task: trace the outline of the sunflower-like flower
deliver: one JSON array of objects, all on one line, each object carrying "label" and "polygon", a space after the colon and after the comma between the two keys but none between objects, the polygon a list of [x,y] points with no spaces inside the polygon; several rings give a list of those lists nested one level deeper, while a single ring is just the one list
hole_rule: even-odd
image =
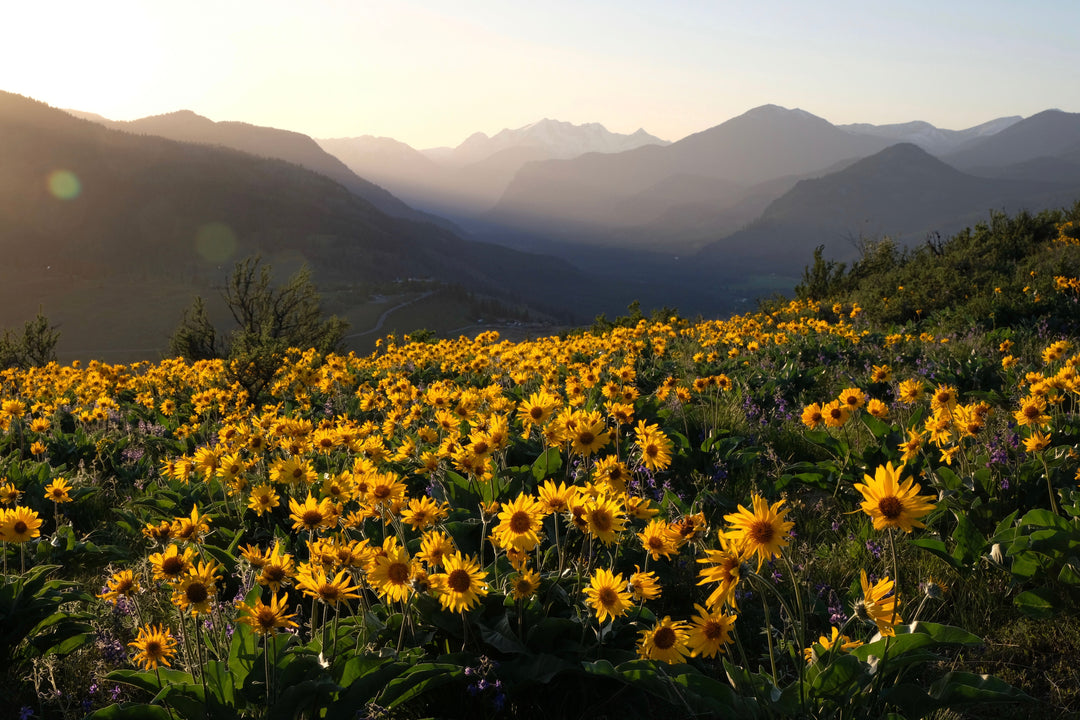
[{"label": "sunflower-like flower", "polygon": [[825,424],[825,418],[823,414],[823,409],[820,404],[815,402],[805,407],[801,415],[801,420],[804,425],[811,429],[816,429]]},{"label": "sunflower-like flower", "polygon": [[258,634],[263,636],[276,634],[278,630],[298,627],[297,623],[291,619],[295,614],[287,614],[287,598],[284,594],[280,596],[272,593],[270,605],[265,604],[260,598],[253,607],[243,602],[237,604],[239,612],[237,622],[247,624]]},{"label": "sunflower-like flower", "polygon": [[410,579],[415,571],[414,564],[406,549],[394,543],[386,542],[383,547],[383,553],[375,556],[372,560],[368,570],[368,579],[371,584],[380,595],[394,601],[402,602],[407,599],[411,590]]},{"label": "sunflower-like flower", "polygon": [[1040,452],[1050,446],[1051,438],[1050,433],[1044,433],[1034,430],[1029,438],[1024,439],[1023,443],[1026,451],[1030,453]]},{"label": "sunflower-like flower", "polygon": [[640,566],[635,565],[635,571],[630,577],[628,581],[628,588],[637,601],[652,600],[660,596],[662,590],[658,579],[653,571],[642,571]]},{"label": "sunflower-like flower", "polygon": [[555,484],[554,480],[548,480],[538,488],[538,496],[540,502],[548,513],[559,513],[568,511],[571,503],[578,490],[574,485],[567,487],[565,483]]},{"label": "sunflower-like flower", "polygon": [[162,626],[147,625],[139,630],[135,641],[128,643],[129,646],[136,648],[138,652],[134,655],[133,660],[142,666],[144,670],[155,670],[161,665],[170,666],[169,660],[175,656],[177,642],[169,629]]},{"label": "sunflower-like flower", "polygon": [[256,577],[256,581],[259,585],[268,586],[274,594],[278,593],[283,585],[289,584],[296,574],[296,567],[291,554],[285,553],[279,542],[275,542],[274,548],[262,558],[259,573]]},{"label": "sunflower-like flower", "polygon": [[481,598],[488,593],[486,574],[475,559],[457,552],[446,558],[444,564],[444,573],[433,577],[439,590],[439,599],[442,606],[453,612],[464,612],[479,603]]},{"label": "sunflower-like flower", "polygon": [[341,570],[331,579],[322,567],[306,564],[301,567],[296,577],[296,585],[307,596],[320,600],[326,604],[335,606],[343,600],[359,599],[359,587],[351,584],[346,570]]},{"label": "sunflower-like flower", "polygon": [[717,610],[711,611],[700,605],[695,604],[696,615],[692,619],[688,641],[691,656],[714,657],[718,654],[725,651],[725,647],[730,640],[737,615],[725,613]]},{"label": "sunflower-like flower", "polygon": [[528,598],[535,594],[540,586],[540,577],[534,570],[524,570],[511,578],[510,583],[510,587],[511,593],[514,599],[520,601]]},{"label": "sunflower-like flower", "polygon": [[699,579],[698,585],[705,585],[709,583],[718,583],[716,587],[707,599],[706,604],[710,609],[722,605],[733,597],[733,592],[740,579],[741,555],[735,541],[730,540],[720,533],[719,540],[721,545],[720,549],[705,550],[706,556],[696,561],[706,566],[699,571]]},{"label": "sunflower-like flower", "polygon": [[597,613],[598,620],[601,624],[609,617],[613,618],[622,616],[629,609],[631,596],[627,588],[627,584],[621,573],[613,574],[610,570],[603,568],[597,568],[588,586],[584,591],[589,603]]},{"label": "sunflower-like flower", "polygon": [[834,400],[822,407],[822,413],[826,426],[831,427],[842,427],[851,418],[851,410],[839,400]]},{"label": "sunflower-like flower", "polygon": [[187,546],[182,553],[176,544],[171,544],[162,552],[152,554],[149,558],[152,567],[154,579],[174,583],[178,582],[194,564],[195,552],[193,548]]},{"label": "sunflower-like flower", "polygon": [[70,495],[71,487],[64,478],[60,477],[53,480],[50,484],[45,487],[45,498],[55,503],[65,503],[73,501]]},{"label": "sunflower-like flower", "polygon": [[865,570],[860,570],[860,579],[863,598],[855,603],[855,616],[861,620],[875,623],[881,636],[895,636],[894,626],[902,622],[901,616],[896,612],[899,602],[894,592],[894,581],[886,577],[871,585],[866,574]]},{"label": "sunflower-like flower", "polygon": [[172,537],[182,541],[197,544],[201,543],[203,535],[208,534],[211,521],[209,516],[199,514],[197,506],[194,506],[189,517],[175,517],[172,526]]},{"label": "sunflower-like flower", "polygon": [[884,466],[878,466],[872,479],[869,475],[864,475],[865,483],[856,484],[855,488],[863,495],[864,500],[861,504],[863,511],[873,519],[875,529],[898,528],[910,533],[914,527],[926,527],[919,519],[933,510],[935,506],[932,496],[919,496],[921,486],[912,479],[900,482],[902,468],[894,468],[891,462]]},{"label": "sunflower-like flower", "polygon": [[794,525],[793,521],[786,520],[787,508],[780,510],[784,501],[780,500],[770,506],[762,496],[754,495],[752,499],[753,511],[738,505],[738,512],[725,515],[725,519],[735,527],[724,534],[726,538],[734,540],[736,545],[744,555],[757,555],[759,571],[764,561],[780,556],[780,550],[788,544],[787,535]]},{"label": "sunflower-like flower", "polygon": [[211,603],[217,592],[216,584],[218,579],[217,572],[219,566],[212,561],[199,563],[190,567],[180,579],[173,592],[172,602],[182,610],[190,611],[192,615],[209,613],[211,609]]},{"label": "sunflower-like flower", "polygon": [[659,560],[660,556],[670,559],[672,554],[678,551],[677,545],[669,535],[667,522],[655,518],[650,520],[641,533],[636,534],[646,552],[650,554],[654,561]]},{"label": "sunflower-like flower", "polygon": [[635,431],[635,442],[641,454],[642,463],[651,471],[655,472],[667,468],[672,460],[671,452],[673,445],[671,440],[655,425],[650,425],[643,420],[638,422]]},{"label": "sunflower-like flower", "polygon": [[4,542],[23,543],[40,536],[40,529],[42,522],[35,511],[23,506],[17,506],[12,509],[4,509],[0,514],[0,539]]},{"label": "sunflower-like flower", "polygon": [[416,557],[423,561],[429,568],[441,567],[445,558],[455,552],[455,546],[450,536],[441,531],[429,531],[422,536],[420,550]]},{"label": "sunflower-like flower", "polygon": [[402,511],[401,518],[404,523],[410,525],[414,530],[422,531],[445,519],[448,514],[448,504],[440,503],[425,495],[424,497],[410,499],[407,508]]},{"label": "sunflower-like flower", "polygon": [[595,500],[585,503],[584,514],[584,520],[587,524],[587,532],[609,545],[615,542],[617,535],[623,531],[626,523],[625,512],[620,502],[600,494]]},{"label": "sunflower-like flower", "polygon": [[[838,629],[834,625],[831,629],[831,636],[820,635],[816,644],[821,646],[826,651],[836,649],[840,652],[847,652],[862,645],[862,641],[856,640],[852,640],[846,635],[840,635]],[[813,663],[818,656],[815,647],[812,646],[803,650],[804,659],[808,663]]]},{"label": "sunflower-like flower", "polygon": [[262,483],[251,488],[248,500],[248,507],[252,510],[260,517],[267,512],[279,506],[280,502],[280,497],[272,485]]},{"label": "sunflower-like flower", "polygon": [[859,388],[852,388],[846,388],[842,390],[838,397],[840,403],[851,411],[861,408],[866,403],[866,393]]},{"label": "sunflower-like flower", "polygon": [[638,654],[640,658],[661,661],[670,664],[676,664],[684,662],[691,651],[688,646],[689,636],[689,626],[684,621],[674,621],[669,617],[665,617],[652,628],[641,631],[638,646]]},{"label": "sunflower-like flower", "polygon": [[337,515],[331,502],[327,497],[318,502],[309,492],[304,502],[300,503],[292,497],[289,501],[290,511],[290,518],[293,522],[293,529],[299,531],[307,530],[310,534],[321,528],[327,528],[331,526],[331,520],[336,520]]},{"label": "sunflower-like flower", "polygon": [[504,504],[498,516],[500,523],[494,528],[493,533],[500,546],[507,549],[511,548],[527,552],[533,550],[539,542],[539,533],[542,529],[544,512],[544,506],[533,497],[522,493],[510,503]]},{"label": "sunflower-like flower", "polygon": [[140,586],[131,569],[116,571],[106,582],[106,591],[98,595],[104,602],[116,605],[120,597],[131,597],[141,590]]}]

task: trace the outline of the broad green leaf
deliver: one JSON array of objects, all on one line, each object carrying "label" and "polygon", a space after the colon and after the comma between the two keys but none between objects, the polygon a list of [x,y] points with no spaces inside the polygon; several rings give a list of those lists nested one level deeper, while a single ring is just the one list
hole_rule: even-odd
[{"label": "broad green leaf", "polygon": [[952,671],[933,683],[929,692],[942,706],[951,707],[968,703],[1003,702],[1027,702],[1033,699],[1020,690],[993,676],[956,671]]},{"label": "broad green leaf", "polygon": [[538,456],[532,465],[532,474],[537,483],[541,483],[550,478],[561,469],[563,464],[560,452],[558,448],[549,448]]},{"label": "broad green leaf", "polygon": [[1043,587],[1024,592],[1014,598],[1014,605],[1024,614],[1030,617],[1041,619],[1047,619],[1052,617],[1059,611],[1053,595],[1049,588]]}]

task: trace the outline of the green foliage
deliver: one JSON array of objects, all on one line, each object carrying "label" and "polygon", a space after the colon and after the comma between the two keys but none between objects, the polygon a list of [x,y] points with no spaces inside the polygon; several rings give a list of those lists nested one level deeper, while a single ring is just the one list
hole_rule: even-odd
[{"label": "green foliage", "polygon": [[35,366],[42,366],[56,359],[55,349],[59,336],[57,328],[49,322],[48,318],[39,310],[37,316],[32,320],[26,322],[21,336],[9,329],[5,329],[0,340],[0,368],[8,368],[15,367],[24,369]]},{"label": "green foliage", "polygon": [[342,351],[347,322],[335,316],[325,317],[321,307],[320,297],[311,279],[310,269],[303,267],[282,286],[274,287],[271,270],[257,255],[237,263],[223,293],[224,300],[236,324],[235,328],[221,338],[221,348],[218,344],[219,335],[208,318],[202,298],[197,296],[170,341],[172,352],[191,360],[224,357],[228,362],[231,378],[247,390],[253,399],[262,396],[290,348],[314,349],[321,354]]},{"label": "green foliage", "polygon": [[804,268],[802,280],[794,289],[796,297],[801,300],[810,300],[821,301],[833,295],[837,292],[844,277],[846,264],[831,260],[825,260],[823,256],[824,245],[818,245],[814,251],[812,264]]}]

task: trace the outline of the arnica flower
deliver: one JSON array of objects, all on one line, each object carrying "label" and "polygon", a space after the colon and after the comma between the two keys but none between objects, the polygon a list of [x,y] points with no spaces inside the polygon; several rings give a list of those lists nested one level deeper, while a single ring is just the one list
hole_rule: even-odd
[{"label": "arnica flower", "polygon": [[440,531],[429,531],[422,536],[420,551],[416,557],[421,560],[430,568],[441,567],[445,558],[455,552],[456,548],[450,536]]},{"label": "arnica flower", "polygon": [[691,652],[688,646],[689,630],[687,623],[680,621],[674,621],[669,617],[665,617],[653,628],[641,631],[638,646],[638,657],[674,664],[685,662],[686,658]]},{"label": "arnica flower", "polygon": [[718,654],[725,651],[725,645],[730,642],[737,615],[729,614],[715,610],[711,611],[700,605],[695,604],[696,615],[692,619],[688,641],[691,657],[714,657]]},{"label": "arnica flower", "polygon": [[738,512],[725,515],[725,519],[735,527],[724,534],[726,538],[734,540],[741,553],[758,556],[758,571],[765,560],[779,557],[781,548],[788,545],[787,536],[795,522],[785,520],[789,509],[780,509],[784,501],[780,500],[770,506],[762,496],[754,495],[752,499],[753,511],[738,505]]},{"label": "arnica flower", "polygon": [[863,406],[866,400],[866,395],[860,388],[846,388],[841,391],[838,397],[840,403],[851,411],[857,410]]},{"label": "arnica flower", "polygon": [[924,386],[921,380],[913,379],[909,379],[900,382],[898,388],[898,398],[903,404],[910,405],[916,403],[922,398],[924,391]]},{"label": "arnica flower", "polygon": [[696,561],[706,566],[699,571],[699,579],[698,585],[705,585],[711,583],[718,583],[716,587],[705,602],[709,608],[715,608],[729,601],[732,597],[740,578],[741,556],[735,543],[721,534],[719,538],[721,545],[720,549],[705,551],[706,556]]},{"label": "arnica flower", "polygon": [[626,582],[621,573],[613,574],[610,570],[603,568],[598,568],[595,572],[588,587],[584,590],[588,602],[597,613],[598,620],[601,624],[608,618],[620,617],[630,608],[630,596]]},{"label": "arnica flower", "polygon": [[539,533],[542,529],[544,513],[543,505],[531,496],[522,493],[510,503],[504,504],[498,516],[500,522],[492,532],[502,548],[513,549],[527,552],[533,550],[539,542]]},{"label": "arnica flower", "polygon": [[17,506],[12,509],[4,509],[0,515],[0,541],[20,544],[40,536],[40,529],[42,522],[35,511],[23,506]]},{"label": "arnica flower", "polygon": [[655,472],[667,468],[672,460],[671,452],[673,445],[671,440],[655,425],[649,425],[643,420],[637,424],[635,431],[636,444],[641,454],[642,463],[651,471]]},{"label": "arnica flower", "polygon": [[1025,450],[1030,453],[1040,452],[1050,446],[1051,436],[1049,433],[1043,433],[1037,430],[1032,432],[1031,436],[1023,440]]},{"label": "arnica flower", "polygon": [[131,597],[141,590],[139,584],[134,576],[133,571],[129,569],[119,571],[113,574],[106,582],[106,592],[102,593],[97,596],[105,602],[115,605],[120,597]]},{"label": "arnica flower", "polygon": [[273,486],[264,483],[251,488],[247,506],[252,510],[260,517],[267,512],[279,506],[280,502],[280,497]]},{"label": "arnica flower", "polygon": [[138,649],[132,660],[142,666],[144,670],[155,670],[161,665],[170,666],[169,660],[175,656],[177,642],[170,630],[162,626],[148,625],[140,629],[135,640],[127,645]]},{"label": "arnica flower", "polygon": [[45,498],[55,503],[64,503],[71,502],[72,498],[70,496],[71,487],[64,478],[57,478],[45,487]]},{"label": "arnica flower", "polygon": [[485,572],[481,570],[477,561],[458,552],[446,559],[444,565],[444,573],[438,576],[437,584],[440,590],[439,599],[442,606],[453,612],[465,612],[480,602],[480,598],[486,595],[488,591]]},{"label": "arnica flower", "polygon": [[408,597],[411,590],[409,582],[415,570],[413,562],[406,549],[392,542],[385,542],[383,548],[383,553],[375,556],[372,560],[368,570],[368,580],[378,593],[392,601],[404,602]]},{"label": "arnica flower", "polygon": [[297,587],[306,595],[330,605],[336,606],[343,600],[359,599],[358,586],[350,585],[350,581],[345,570],[340,570],[332,580],[321,566],[315,566],[305,565],[303,569],[298,572],[296,579]]},{"label": "arnica flower", "polygon": [[209,613],[211,608],[210,604],[216,594],[217,572],[219,566],[213,562],[199,562],[197,566],[193,565],[180,579],[173,593],[172,602],[182,610],[190,611],[192,615]]},{"label": "arnica flower", "polygon": [[154,579],[174,583],[179,581],[193,565],[196,551],[190,547],[185,548],[181,554],[178,545],[172,544],[162,552],[152,554],[149,558],[152,567]]},{"label": "arnica flower", "polygon": [[834,400],[822,407],[822,413],[827,427],[842,427],[851,418],[851,410],[845,405],[838,400]]},{"label": "arnica flower", "polygon": [[625,526],[626,520],[623,508],[618,501],[600,495],[596,500],[585,503],[584,520],[587,524],[587,532],[601,540],[605,544],[609,545],[615,542],[617,534],[621,533]]},{"label": "arnica flower", "polygon": [[310,534],[321,528],[329,528],[332,520],[336,520],[336,513],[329,499],[325,498],[321,501],[317,501],[309,492],[303,504],[292,498],[289,499],[290,512],[290,518],[293,522],[292,529],[299,531],[307,530]]},{"label": "arnica flower", "polygon": [[677,552],[677,546],[669,536],[667,522],[654,518],[648,522],[643,531],[637,535],[643,547],[655,562],[662,556],[670,560],[672,554]]},{"label": "arnica flower", "polygon": [[520,601],[529,598],[537,592],[540,586],[540,577],[534,570],[525,570],[511,578],[510,583],[511,594],[515,600]]},{"label": "arnica flower", "polygon": [[863,597],[855,606],[855,616],[865,622],[873,622],[882,636],[895,636],[894,626],[903,621],[896,610],[899,604],[894,592],[894,582],[887,577],[879,580],[874,584],[870,584],[865,570],[860,570],[860,579]]},{"label": "arnica flower", "polygon": [[[820,635],[816,645],[820,645],[825,652],[835,648],[840,652],[847,652],[864,644],[858,640],[852,640],[846,635],[840,635],[838,629],[834,625],[831,629],[831,636]],[[804,659],[808,663],[812,663],[817,659],[818,655],[816,648],[812,646],[803,650]]]},{"label": "arnica flower", "polygon": [[253,607],[242,602],[238,604],[239,614],[236,621],[248,625],[258,634],[263,636],[275,634],[281,629],[286,629],[299,627],[292,619],[296,614],[287,614],[287,595],[280,596],[271,593],[271,602],[268,606],[260,598]]},{"label": "arnica flower", "polygon": [[863,496],[864,500],[861,504],[863,511],[873,519],[875,529],[898,528],[910,533],[914,527],[926,527],[919,519],[933,510],[935,506],[932,496],[919,496],[921,486],[910,479],[900,483],[901,469],[894,468],[891,462],[884,466],[878,467],[873,478],[864,474],[865,484],[859,483],[854,486]]},{"label": "arnica flower", "polygon": [[402,521],[417,531],[422,531],[432,526],[446,518],[448,514],[446,503],[441,504],[428,496],[410,499],[407,508],[402,511],[401,516]]},{"label": "arnica flower", "polygon": [[570,504],[577,492],[577,487],[572,485],[568,487],[563,482],[556,485],[553,480],[547,480],[538,490],[539,501],[549,513],[560,513],[568,511]]},{"label": "arnica flower", "polygon": [[635,571],[630,577],[628,584],[628,589],[636,600],[641,601],[652,600],[660,596],[662,590],[659,582],[654,572],[650,571],[645,572],[641,571],[640,566],[635,565]]},{"label": "arnica flower", "polygon": [[804,408],[801,417],[802,423],[811,429],[816,429],[825,424],[825,419],[822,406],[818,403],[812,403]]}]

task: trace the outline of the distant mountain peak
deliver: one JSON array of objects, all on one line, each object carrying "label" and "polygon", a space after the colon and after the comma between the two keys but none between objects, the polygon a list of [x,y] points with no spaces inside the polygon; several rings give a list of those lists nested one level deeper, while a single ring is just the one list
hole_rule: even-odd
[{"label": "distant mountain peak", "polygon": [[665,145],[670,144],[641,129],[630,135],[611,132],[601,124],[595,122],[578,124],[551,118],[543,118],[518,128],[505,128],[491,137],[480,131],[471,135],[446,157],[451,162],[462,165],[481,161],[498,153],[513,148],[530,148],[540,150],[545,157],[552,159],[567,159],[592,152],[607,153],[618,153],[646,145]]}]

